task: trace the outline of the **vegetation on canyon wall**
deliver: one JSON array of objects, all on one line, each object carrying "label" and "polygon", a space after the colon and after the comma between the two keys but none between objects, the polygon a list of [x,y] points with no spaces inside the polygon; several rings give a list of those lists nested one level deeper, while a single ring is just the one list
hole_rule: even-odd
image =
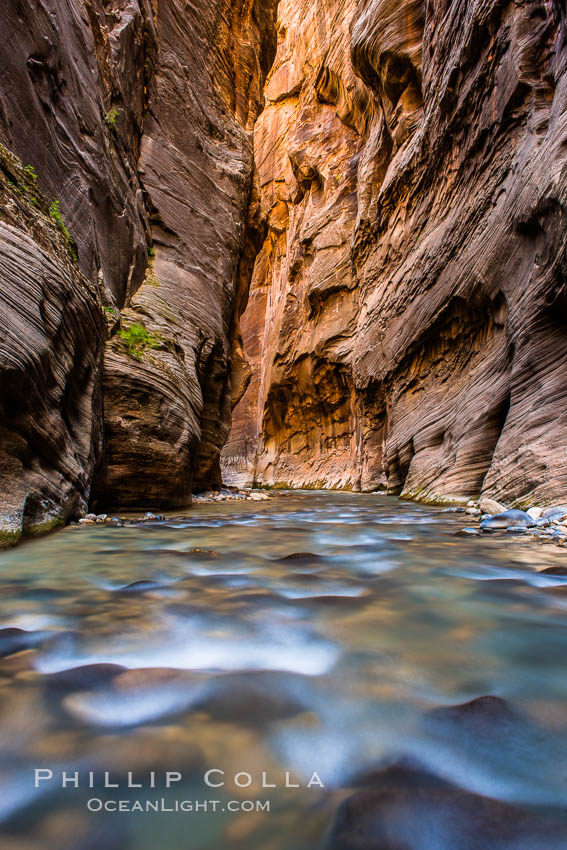
[{"label": "vegetation on canyon wall", "polygon": [[187,5],[176,1],[154,7],[143,0],[131,3],[72,0],[73,27],[68,26],[70,6],[61,0],[10,2],[3,9],[4,29],[11,34],[0,46],[0,141],[30,167],[8,186],[0,202],[0,221],[14,230],[0,244],[3,277],[0,281],[1,486],[0,527],[16,537],[55,518],[64,520],[85,510],[88,503],[188,505],[192,489],[220,482],[219,453],[230,429],[232,352],[238,347],[238,319],[247,295],[252,236],[245,226],[253,182],[252,129],[261,104],[263,81],[275,51],[275,0],[257,0],[240,8],[225,0]]},{"label": "vegetation on canyon wall", "polygon": [[419,499],[439,501],[493,496],[507,503],[551,502],[566,496],[566,304],[567,86],[564,7],[556,0],[541,3],[356,0],[257,0],[244,6],[224,0],[194,4],[72,0],[76,26],[67,27],[68,5],[60,0],[9,2],[3,20],[11,36],[0,45],[2,171],[0,277],[1,490],[0,529],[16,537],[53,521],[64,521],[92,504],[162,507],[188,505],[192,492],[221,482],[220,454],[235,410],[232,436],[222,458],[225,474],[274,485],[383,488]]}]

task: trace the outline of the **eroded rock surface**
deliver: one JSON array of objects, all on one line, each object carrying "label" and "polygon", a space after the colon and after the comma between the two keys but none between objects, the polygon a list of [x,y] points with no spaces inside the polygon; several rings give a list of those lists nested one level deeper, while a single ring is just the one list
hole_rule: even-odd
[{"label": "eroded rock surface", "polygon": [[235,413],[235,425],[223,462],[227,476],[273,483],[381,488],[423,499],[444,500],[484,496],[509,504],[560,499],[567,491],[567,380],[567,248],[567,85],[564,5],[558,2],[436,2],[373,0],[358,2],[280,0],[277,56],[266,86],[266,107],[256,126],[255,149],[268,232],[255,268],[249,308],[241,325],[254,376]]},{"label": "eroded rock surface", "polygon": [[211,3],[160,5],[157,17],[158,43],[157,68],[144,126],[139,167],[146,195],[153,250],[145,281],[123,314],[123,327],[145,327],[153,343],[132,356],[120,335],[115,335],[108,346],[105,365],[106,473],[100,489],[103,500],[124,505],[144,503],[159,507],[189,504],[192,490],[221,484],[219,454],[230,429],[232,389],[230,365],[239,348],[238,318],[245,304],[251,270],[248,241],[254,239],[253,226],[245,228],[249,208],[254,206],[252,129],[259,110],[262,80],[269,64],[274,26],[271,0],[261,0],[241,7],[223,0]]},{"label": "eroded rock surface", "polygon": [[[21,159],[19,184],[7,173],[1,220],[16,228],[2,240],[3,265],[0,374],[2,378],[2,463],[1,528],[16,534],[77,514],[93,499],[100,504],[167,506],[189,504],[192,488],[220,484],[219,453],[229,429],[231,406],[246,372],[231,385],[231,361],[238,361],[241,344],[238,320],[245,304],[258,238],[258,206],[254,191],[252,129],[261,105],[262,84],[275,52],[275,0],[152,3],[147,0],[7,0],[0,13],[5,38],[0,46],[0,141]],[[36,220],[38,204],[49,227],[61,237],[45,241]],[[104,444],[100,381],[104,337],[108,337],[104,359]],[[37,319],[45,299],[51,312]]]},{"label": "eroded rock surface", "polygon": [[167,0],[7,0],[0,14],[6,37],[0,45],[0,141],[21,160],[3,171],[0,373],[2,377],[2,528],[11,536],[67,519],[92,504],[164,508],[189,504],[192,490],[220,485],[219,452],[227,436],[232,408],[238,402],[223,468],[232,480],[389,490],[424,499],[492,498],[509,507],[567,498],[566,266],[567,88],[564,5],[557,0],[435,2],[375,0],[256,0],[252,2]]},{"label": "eroded rock surface", "polygon": [[12,155],[0,146],[0,545],[15,542],[24,534],[47,530],[86,508],[90,493],[90,485],[102,439],[101,370],[105,335],[103,314],[96,290],[81,273],[74,258],[74,250],[52,217],[31,173]]}]

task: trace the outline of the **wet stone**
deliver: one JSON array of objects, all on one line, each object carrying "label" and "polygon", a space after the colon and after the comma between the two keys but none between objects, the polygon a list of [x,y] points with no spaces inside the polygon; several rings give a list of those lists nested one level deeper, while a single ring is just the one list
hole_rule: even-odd
[{"label": "wet stone", "polygon": [[481,529],[506,529],[510,527],[528,527],[533,526],[535,522],[526,512],[518,510],[511,510],[503,513],[494,515],[487,519],[481,521]]},{"label": "wet stone", "polygon": [[543,511],[542,518],[551,521],[560,521],[567,517],[567,506],[563,505],[549,508]]},{"label": "wet stone", "polygon": [[151,580],[140,580],[131,583],[119,589],[119,592],[124,593],[143,593],[152,591],[162,589],[163,585]]},{"label": "wet stone", "polygon": [[63,697],[61,706],[70,717],[81,724],[102,727],[126,728],[154,722],[166,717],[176,715],[187,710],[194,700],[196,692],[201,686],[199,681],[194,682],[182,671],[172,671],[162,668],[126,670],[97,688],[73,692]]},{"label": "wet stone", "polygon": [[120,665],[108,663],[100,663],[81,666],[51,674],[45,678],[45,684],[48,690],[65,692],[89,690],[110,683],[120,674],[125,672],[126,668]]},{"label": "wet stone", "polygon": [[324,557],[313,553],[305,552],[299,552],[295,553],[292,553],[277,559],[275,559],[282,563],[294,562],[295,563],[316,563],[324,560]]},{"label": "wet stone", "polygon": [[214,719],[221,722],[230,722],[254,728],[262,727],[272,722],[293,717],[305,711],[306,707],[290,693],[286,692],[285,682],[287,678],[281,675],[275,676],[269,673],[250,673],[245,676],[228,674],[219,677],[211,683],[204,697],[194,706],[195,710],[205,711]]},{"label": "wet stone", "polygon": [[0,630],[0,658],[5,657],[18,652],[35,647],[42,642],[50,634],[46,632],[32,632],[17,628],[5,628]]},{"label": "wet stone", "polygon": [[548,757],[563,758],[563,748],[536,721],[522,713],[507,701],[495,695],[484,695],[468,702],[455,705],[440,706],[425,713],[422,722],[427,735],[444,747],[467,753],[467,758],[488,765],[496,755],[507,760],[521,770],[530,768],[525,764],[526,753],[537,750],[543,758],[546,752]]},{"label": "wet stone", "polygon": [[513,720],[516,716],[515,712],[507,701],[497,696],[488,694],[481,696],[467,702],[449,706],[440,706],[429,711],[426,715],[427,719],[433,721],[452,722],[462,724],[482,724],[488,727],[495,723],[504,721],[508,722]]},{"label": "wet stone", "polygon": [[[566,829],[513,805],[478,795],[455,786],[418,767],[399,765],[377,772],[373,777],[372,787],[355,793],[339,807],[326,850],[423,850],[427,847],[443,850],[516,850],[524,848],[543,850],[559,850],[567,838]],[[423,843],[426,836],[432,837],[432,843]]]}]

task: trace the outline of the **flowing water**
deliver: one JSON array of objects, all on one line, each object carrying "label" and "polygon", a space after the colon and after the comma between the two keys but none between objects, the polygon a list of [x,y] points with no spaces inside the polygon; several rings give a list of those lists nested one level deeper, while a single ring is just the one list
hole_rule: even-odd
[{"label": "flowing water", "polygon": [[[400,761],[413,763],[462,789],[539,812],[559,823],[566,817],[567,749],[567,578],[538,574],[539,569],[566,564],[565,550],[503,535],[470,540],[455,535],[469,518],[381,496],[297,491],[265,501],[200,504],[185,517],[141,525],[72,527],[0,554],[0,628],[0,664],[1,850],[156,850],[231,848],[242,850],[315,850],[323,845],[338,804],[353,791],[360,775]],[[511,712],[477,736],[434,710],[490,694],[506,699]],[[411,847],[455,850],[455,844],[420,836]],[[61,788],[61,772],[78,773],[79,787]],[[156,800],[163,811],[131,811],[136,800],[142,809]],[[91,809],[125,800],[122,812]],[[165,771],[182,774],[166,789]],[[187,800],[194,811],[168,811]]]}]

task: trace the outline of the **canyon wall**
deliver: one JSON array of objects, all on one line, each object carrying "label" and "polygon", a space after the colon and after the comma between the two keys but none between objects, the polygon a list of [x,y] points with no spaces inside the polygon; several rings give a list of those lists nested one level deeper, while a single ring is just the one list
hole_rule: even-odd
[{"label": "canyon wall", "polygon": [[201,0],[7,0],[0,11],[4,38],[0,46],[0,224],[2,228],[0,298],[0,529],[8,541],[65,520],[92,505],[188,505],[192,488],[220,483],[219,454],[229,428],[232,397],[230,361],[237,362],[241,346],[238,319],[244,305],[258,238],[257,201],[254,189],[252,131],[261,103],[262,85],[275,53],[275,0]]},{"label": "canyon wall", "polygon": [[512,2],[501,0],[357,0],[198,0],[7,0],[0,12],[5,38],[0,47],[0,514],[2,540],[50,527],[93,506],[187,506],[193,490],[221,484],[219,457],[235,403],[233,428],[221,462],[227,480],[388,490],[435,501],[487,494],[507,502],[546,501],[567,496],[566,321],[567,86],[564,5],[557,0]]},{"label": "canyon wall", "polygon": [[253,154],[252,131],[260,106],[263,79],[273,56],[273,0],[249,2],[210,1],[205,3],[159,3],[156,23],[158,38],[155,73],[150,85],[138,167],[144,190],[152,248],[146,278],[122,315],[122,321],[147,336],[139,342],[115,335],[107,349],[104,378],[106,465],[99,488],[99,504],[182,506],[191,502],[191,491],[221,484],[219,454],[230,429],[232,392],[230,363],[239,343],[238,319],[250,283],[249,241],[254,241],[253,227],[246,228],[249,207],[253,205]]},{"label": "canyon wall", "polygon": [[501,0],[345,0],[280,0],[277,55],[265,88],[266,104],[254,130],[261,208],[268,229],[255,266],[249,304],[241,324],[253,378],[235,410],[233,428],[221,462],[227,480],[390,491],[430,501],[459,500],[486,495],[514,505],[567,498],[567,57],[565,7],[559,0],[512,2]]}]

